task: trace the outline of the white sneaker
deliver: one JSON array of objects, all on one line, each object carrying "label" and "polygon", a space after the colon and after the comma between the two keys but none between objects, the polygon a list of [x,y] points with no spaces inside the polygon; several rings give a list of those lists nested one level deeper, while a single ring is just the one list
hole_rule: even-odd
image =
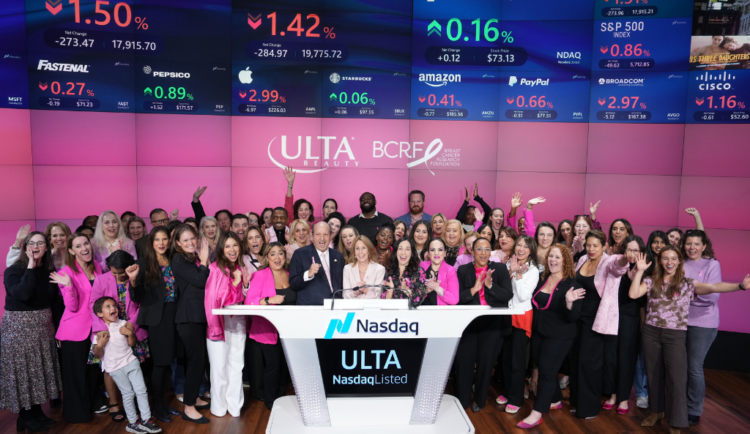
[{"label": "white sneaker", "polygon": [[648,396],[643,396],[645,397],[637,397],[636,404],[638,408],[647,409],[648,407]]}]

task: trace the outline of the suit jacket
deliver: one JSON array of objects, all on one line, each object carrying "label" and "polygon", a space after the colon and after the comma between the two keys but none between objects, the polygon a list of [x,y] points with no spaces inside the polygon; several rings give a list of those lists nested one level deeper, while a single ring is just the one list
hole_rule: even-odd
[{"label": "suit jacket", "polygon": [[300,248],[294,252],[289,266],[290,274],[290,287],[298,293],[297,305],[322,305],[325,298],[332,298],[332,291],[343,288],[343,280],[344,258],[341,253],[333,249],[328,249],[330,273],[332,282],[330,286],[325,272],[322,266],[312,279],[308,281],[304,280],[305,273],[309,270],[315,257],[315,263],[322,263],[316,248],[312,244]]},{"label": "suit jacket", "polygon": [[[92,319],[88,309],[92,286],[85,273],[81,270],[74,272],[69,266],[65,266],[59,273],[68,275],[71,279],[71,286],[68,287],[59,285],[64,300],[65,308],[60,324],[56,334],[57,339],[63,341],[82,341],[87,338],[90,338]],[[101,268],[98,262],[94,261],[94,273],[96,277],[102,274]]]},{"label": "suit jacket", "polygon": [[[357,263],[352,264],[348,264],[344,267],[343,276],[343,286],[345,290],[343,293],[343,298],[352,299],[356,298],[369,299],[375,299],[380,298],[381,292],[376,288],[368,288],[367,294],[356,294],[349,289],[356,287],[358,282],[361,280]],[[382,284],[385,277],[386,271],[385,267],[375,262],[369,262],[363,283],[370,285],[377,285]]]},{"label": "suit jacket", "polygon": [[[272,297],[277,295],[273,276],[273,272],[270,267],[255,272],[252,276],[250,285],[244,303],[246,305],[260,305],[260,300],[266,297]],[[274,325],[264,317],[253,315],[248,336],[257,342],[264,344],[276,344],[278,339],[278,333]]]},{"label": "suit jacket", "polygon": [[207,320],[204,306],[206,289],[206,285],[209,275],[209,269],[202,265],[198,265],[194,262],[188,261],[185,257],[180,254],[176,254],[171,258],[172,269],[175,280],[176,291],[178,294],[178,302],[175,320],[175,324],[188,323],[206,324]]},{"label": "suit jacket", "polygon": [[[613,335],[618,335],[619,319],[619,289],[621,277],[628,271],[629,267],[627,263],[621,267],[618,262],[622,257],[622,255],[609,255],[603,253],[595,272],[594,281],[597,291],[601,299],[593,325],[592,330],[602,334]],[[589,260],[587,253],[581,257],[577,263],[576,272]]]},{"label": "suit jacket", "polygon": [[218,266],[216,262],[209,265],[209,276],[206,284],[204,306],[208,325],[207,330],[207,339],[214,340],[225,340],[224,331],[224,315],[212,315],[212,309],[219,308],[244,302],[244,297],[242,287],[242,282],[236,287],[232,285],[234,279],[231,273],[225,274]]},{"label": "suit jacket", "polygon": [[[488,262],[488,269],[492,269],[492,284],[491,288],[484,288],[485,299],[488,305],[492,307],[509,307],[509,303],[513,296],[512,285],[509,273],[505,264],[493,262]],[[459,287],[459,299],[458,304],[477,305],[481,305],[479,292],[471,296],[471,289],[476,282],[476,275],[474,263],[462,265],[458,268],[457,275]],[[483,328],[502,330],[503,335],[509,335],[512,330],[512,320],[511,315],[502,315],[500,316],[485,316],[476,319],[471,323]]]},{"label": "suit jacket", "polygon": [[[129,294],[132,301],[141,304],[136,322],[140,326],[158,326],[161,322],[163,310],[167,292],[165,280],[161,275],[155,285],[149,286],[146,282],[146,268],[145,259],[142,258],[137,261],[139,268],[139,273],[137,277],[135,286],[129,285]],[[179,301],[179,296],[176,292],[175,297],[176,301]]]},{"label": "suit jacket", "polygon": [[145,257],[145,253],[149,235],[148,234],[144,234],[143,236],[135,241],[135,247],[138,259],[139,258]]},{"label": "suit jacket", "polygon": [[[459,300],[459,286],[456,268],[444,262],[443,262],[439,268],[437,280],[440,281],[440,285],[443,289],[443,296],[437,295],[437,305],[456,305]],[[425,261],[420,263],[420,267],[426,272],[431,266],[431,261]]]},{"label": "suit jacket", "polygon": [[[580,289],[581,285],[574,279],[563,279],[553,291],[547,309],[544,309],[544,305],[532,303],[534,309],[532,327],[533,333],[539,332],[546,337],[561,339],[575,339],[577,330],[576,322],[580,317],[583,300],[574,301],[572,310],[567,309],[565,297],[567,293],[570,289]],[[548,279],[540,279],[532,297],[532,301],[545,284]]]},{"label": "suit jacket", "polygon": [[[89,303],[89,311],[92,317],[92,335],[99,331],[109,330],[107,326],[104,322],[93,310],[95,302],[101,297],[107,296],[113,298],[117,301],[119,296],[117,290],[117,283],[113,274],[110,271],[97,277],[92,288]],[[148,335],[147,330],[137,325],[136,320],[139,314],[139,304],[133,301],[129,289],[126,298],[126,311],[129,322],[133,323],[136,336],[139,341],[143,341]]]}]

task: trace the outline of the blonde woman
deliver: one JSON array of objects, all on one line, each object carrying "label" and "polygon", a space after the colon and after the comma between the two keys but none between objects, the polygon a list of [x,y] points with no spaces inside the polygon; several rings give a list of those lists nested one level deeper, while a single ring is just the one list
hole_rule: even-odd
[{"label": "blonde woman", "polygon": [[344,257],[346,263],[350,263],[353,259],[354,254],[353,250],[355,241],[359,234],[358,230],[354,227],[350,225],[345,225],[340,231],[340,235],[338,244],[337,249]]},{"label": "blonde woman", "polygon": [[209,256],[211,262],[216,261],[216,247],[221,233],[217,219],[211,216],[206,216],[201,219],[199,226],[199,240],[206,239],[208,243],[210,255]]},{"label": "blonde woman", "polygon": [[454,266],[459,255],[463,253],[464,248],[463,243],[465,231],[464,233],[463,223],[456,219],[452,219],[446,223],[444,232],[440,238],[446,243],[445,262],[452,266]]},{"label": "blonde woman", "polygon": [[107,210],[102,213],[97,222],[93,238],[91,242],[94,252],[95,261],[99,264],[104,272],[110,270],[106,264],[106,260],[112,252],[119,250],[125,250],[137,259],[137,255],[134,242],[127,237],[123,226],[118,215],[113,210]]},{"label": "blonde woman", "polygon": [[311,243],[310,236],[310,226],[307,220],[297,219],[290,224],[290,243],[285,246],[287,253],[287,257],[291,258],[294,252],[298,249]]},{"label": "blonde woman", "polygon": [[354,254],[348,264],[344,267],[343,276],[343,285],[345,289],[343,293],[343,298],[367,298],[375,299],[380,298],[381,290],[374,288],[364,288],[359,290],[353,291],[349,288],[365,285],[378,285],[383,282],[385,275],[385,267],[378,263],[375,249],[370,240],[364,236],[359,236],[355,239],[354,246]]},{"label": "blonde woman", "polygon": [[431,222],[432,232],[434,237],[442,237],[443,232],[444,232],[447,220],[444,214],[438,213],[432,217]]}]

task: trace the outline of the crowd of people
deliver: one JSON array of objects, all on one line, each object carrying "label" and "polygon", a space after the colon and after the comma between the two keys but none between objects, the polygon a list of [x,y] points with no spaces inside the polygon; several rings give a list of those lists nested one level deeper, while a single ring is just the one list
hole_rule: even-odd
[{"label": "crowd of people", "polygon": [[[740,283],[722,283],[720,266],[696,209],[688,209],[698,228],[691,230],[652,231],[645,243],[625,218],[616,219],[605,234],[596,218],[599,202],[590,206],[589,213],[556,224],[535,221],[533,208],[546,202],[542,196],[525,201],[520,193],[513,195],[509,211],[491,207],[479,196],[476,184],[454,218],[424,213],[425,194],[416,190],[408,193],[409,212],[395,220],[377,210],[376,196],[366,191],[359,198],[361,213],[346,220],[334,199],[324,201],[321,221],[316,221],[313,204],[304,199],[293,200],[294,170],[283,171],[289,185],[283,206],[243,214],[222,210],[208,217],[200,201],[207,187],[199,188],[192,197],[194,216],[180,221],[178,211],[152,210],[149,217],[153,229],[132,212],[89,215],[73,233],[65,223],[51,223],[43,233],[22,226],[7,256],[5,312],[0,327],[0,409],[18,413],[17,431],[42,432],[55,423],[41,410],[41,404],[62,405],[63,419],[69,423],[88,423],[94,413],[108,412],[114,423],[126,420],[128,433],[156,433],[175,416],[200,424],[210,423],[199,411],[209,409],[213,415],[238,417],[244,402],[243,382],[269,409],[286,391],[289,377],[276,327],[262,317],[213,316],[212,309],[233,305],[319,305],[343,288],[343,298],[408,299],[411,305],[481,305],[520,308],[524,314],[478,317],[464,330],[452,370],[455,393],[464,408],[478,413],[485,405],[493,376],[502,391],[495,401],[509,413],[517,413],[525,400],[534,394],[533,410],[517,425],[523,429],[538,426],[549,411],[562,409],[562,389],[570,387],[570,408],[577,418],[592,419],[604,409],[627,415],[632,386],[636,388],[636,405],[651,411],[641,425],[652,426],[665,416],[671,433],[700,422],[705,392],[703,361],[718,331],[718,294],[750,288],[750,274]],[[181,412],[167,404],[169,384],[184,406]]]}]

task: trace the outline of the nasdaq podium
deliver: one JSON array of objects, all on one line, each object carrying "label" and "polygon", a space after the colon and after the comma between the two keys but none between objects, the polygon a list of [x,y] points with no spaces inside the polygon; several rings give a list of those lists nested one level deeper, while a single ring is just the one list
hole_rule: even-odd
[{"label": "nasdaq podium", "polygon": [[464,329],[477,317],[487,315],[507,315],[524,313],[513,308],[491,308],[487,306],[424,306],[410,310],[407,300],[388,300],[336,299],[332,308],[332,300],[326,300],[324,306],[255,306],[239,305],[213,310],[214,315],[243,315],[262,316],[275,325],[281,339],[296,395],[281,397],[274,402],[266,432],[270,434],[287,433],[389,433],[427,433],[442,434],[473,433],[474,429],[459,401],[444,392],[457,347]]}]

